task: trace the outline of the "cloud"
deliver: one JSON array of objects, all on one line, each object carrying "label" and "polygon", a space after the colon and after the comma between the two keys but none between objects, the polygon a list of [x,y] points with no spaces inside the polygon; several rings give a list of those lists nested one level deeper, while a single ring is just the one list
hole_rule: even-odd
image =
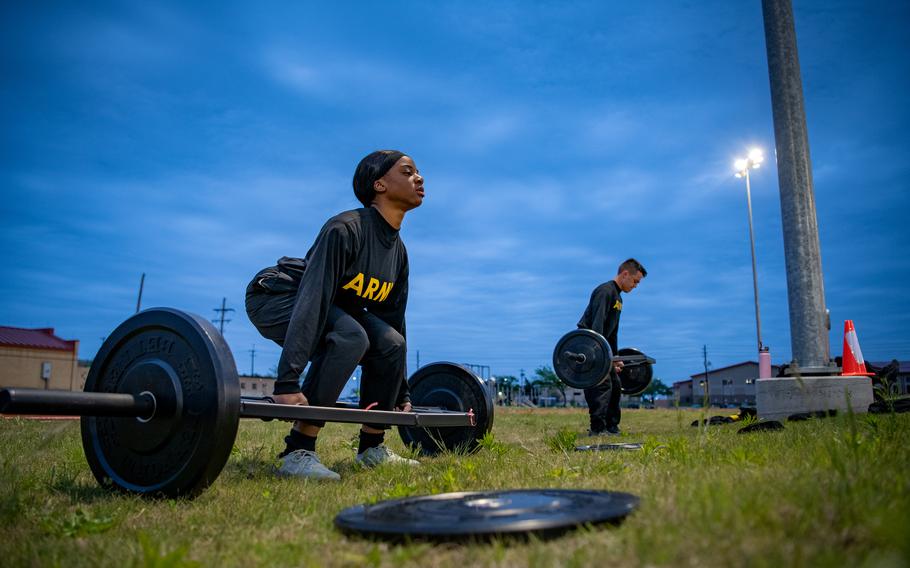
[{"label": "cloud", "polygon": [[343,50],[335,50],[330,55],[308,45],[295,45],[267,44],[260,50],[260,68],[266,78],[305,98],[318,100],[326,104],[336,105],[344,101],[356,100],[362,104],[368,101],[394,108],[406,107],[414,101],[432,101],[434,105],[449,104],[458,100],[458,95],[463,89],[453,89],[453,80],[443,75],[417,68],[411,63],[397,59],[378,57],[365,57],[361,54],[347,53]]},{"label": "cloud", "polygon": [[[399,146],[413,152],[427,178],[428,196],[423,208],[409,214],[403,232],[413,262],[409,331],[422,357],[490,364],[509,375],[548,362],[555,339],[574,326],[592,288],[609,277],[627,255],[639,256],[652,273],[627,301],[620,343],[637,345],[658,358],[657,373],[677,379],[699,369],[705,343],[716,365],[754,356],[754,315],[742,180],[733,179],[730,164],[737,151],[758,140],[771,156],[772,125],[758,7],[746,13],[732,4],[510,3],[473,11],[433,3],[409,4],[408,18],[384,20],[382,42],[367,33],[378,28],[372,11],[348,5],[220,12],[188,5],[94,6],[88,16],[52,6],[21,6],[3,25],[8,37],[6,101],[0,232],[6,254],[0,286],[0,309],[11,320],[53,325],[84,341],[84,350],[133,310],[139,275],[147,272],[145,304],[175,305],[210,316],[222,297],[241,311],[244,287],[254,272],[284,254],[303,255],[328,216],[358,206],[350,191],[350,174],[358,158],[373,147]],[[906,179],[906,59],[895,10],[871,3],[857,20],[852,7],[804,8],[800,32],[817,197],[828,300],[833,316],[864,320],[864,348],[883,356],[899,353],[908,300],[896,283],[907,281],[909,241],[898,219],[910,202],[899,180]],[[752,178],[763,322],[776,362],[785,357],[789,335],[785,269],[773,159]],[[225,331],[240,360],[255,343],[259,370],[277,361],[278,347],[264,342],[239,310]],[[853,44],[831,44],[834,36],[854,37]]]}]

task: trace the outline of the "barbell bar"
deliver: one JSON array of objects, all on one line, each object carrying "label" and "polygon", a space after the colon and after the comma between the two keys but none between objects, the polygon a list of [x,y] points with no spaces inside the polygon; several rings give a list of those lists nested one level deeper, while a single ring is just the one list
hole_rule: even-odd
[{"label": "barbell bar", "polygon": [[403,440],[427,455],[445,450],[474,450],[485,433],[492,429],[493,401],[480,379],[462,365],[446,362],[432,363],[421,368],[408,379],[414,408],[410,413],[333,407],[285,405],[241,398],[238,372],[228,345],[212,324],[200,316],[170,308],[153,308],[136,314],[118,326],[101,345],[86,379],[84,392],[10,388],[0,390],[0,413],[81,416],[81,431],[84,453],[94,476],[104,486],[125,492],[172,497],[197,495],[217,478],[231,453],[240,418],[322,420],[339,422],[397,425]]},{"label": "barbell bar", "polygon": [[[0,414],[38,414],[52,416],[132,417],[142,421],[149,421],[158,414],[154,395],[147,391],[138,395],[128,394],[79,392],[22,388],[0,389]],[[368,410],[346,407],[327,407],[278,404],[260,399],[240,399],[240,418],[256,418],[266,420],[315,420],[345,423],[370,423],[397,426],[426,427],[448,427],[475,426],[476,422],[472,408],[467,412],[454,412],[432,407],[413,407],[410,412]]]},{"label": "barbell bar", "polygon": [[[635,355],[631,356],[614,356],[611,361],[618,362],[623,362],[625,366],[633,366],[647,364],[653,364],[657,361],[650,357]],[[587,360],[587,356],[583,353],[576,353],[565,351],[562,356],[578,364],[582,364]]]}]

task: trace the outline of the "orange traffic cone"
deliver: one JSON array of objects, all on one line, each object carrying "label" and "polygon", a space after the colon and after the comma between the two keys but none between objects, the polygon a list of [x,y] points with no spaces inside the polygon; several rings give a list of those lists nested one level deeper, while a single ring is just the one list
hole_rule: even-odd
[{"label": "orange traffic cone", "polygon": [[856,332],[852,320],[846,320],[844,334],[842,373],[843,376],[872,376],[875,374],[867,371],[859,344]]}]

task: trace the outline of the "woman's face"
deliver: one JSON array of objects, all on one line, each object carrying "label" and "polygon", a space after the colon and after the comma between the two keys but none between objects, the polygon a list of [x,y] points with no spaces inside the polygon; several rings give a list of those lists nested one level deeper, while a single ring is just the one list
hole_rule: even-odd
[{"label": "woman's face", "polygon": [[375,182],[374,187],[378,195],[384,195],[386,200],[399,205],[404,210],[411,210],[421,205],[425,194],[423,185],[424,181],[412,159],[408,156],[402,156],[384,176]]}]

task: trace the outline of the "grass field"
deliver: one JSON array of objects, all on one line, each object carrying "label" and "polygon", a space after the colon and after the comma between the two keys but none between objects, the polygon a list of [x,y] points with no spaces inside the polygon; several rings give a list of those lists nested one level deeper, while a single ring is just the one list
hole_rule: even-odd
[{"label": "grass field", "polygon": [[[152,500],[110,494],[98,487],[83,458],[77,422],[0,419],[0,565],[17,566],[480,566],[910,566],[910,415],[851,415],[787,424],[785,431],[738,435],[739,423],[698,429],[689,425],[703,414],[687,410],[625,410],[622,438],[585,439],[586,415],[583,410],[518,410],[497,408],[493,434],[476,454],[426,457],[421,468],[384,467],[371,471],[358,471],[353,462],[357,425],[330,424],[318,440],[322,461],[343,475],[340,483],[310,483],[275,478],[271,472],[287,425],[244,420],[231,458],[216,483],[195,500]],[[333,527],[333,518],[343,507],[388,498],[452,491],[550,487],[609,489],[639,494],[641,507],[621,525],[584,528],[550,540],[476,542],[434,545],[422,542],[396,545],[344,536]],[[643,450],[620,452],[573,452],[577,443],[644,442]],[[389,446],[405,452],[395,431]]]}]

